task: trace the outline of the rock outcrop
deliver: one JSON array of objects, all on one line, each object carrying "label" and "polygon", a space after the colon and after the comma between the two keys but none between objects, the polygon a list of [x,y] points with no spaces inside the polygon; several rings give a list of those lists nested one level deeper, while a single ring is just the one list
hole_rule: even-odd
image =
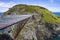
[{"label": "rock outcrop", "polygon": [[52,40],[52,38],[56,36],[56,35],[60,33],[60,20],[59,22],[60,18],[51,12],[47,9],[43,7],[30,5],[18,4],[20,5],[15,5],[15,6],[11,8],[10,7],[8,11],[3,14],[3,16],[10,15],[24,15],[25,13],[25,15],[29,14],[33,14],[34,15],[34,19],[32,19],[34,20],[30,19],[21,31],[17,38],[17,40]]}]

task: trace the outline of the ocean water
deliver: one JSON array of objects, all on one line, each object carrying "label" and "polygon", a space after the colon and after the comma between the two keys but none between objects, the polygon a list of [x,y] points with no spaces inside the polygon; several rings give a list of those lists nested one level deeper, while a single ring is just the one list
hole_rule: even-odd
[{"label": "ocean water", "polygon": [[60,36],[59,35],[54,38],[52,39],[55,40],[60,40]]},{"label": "ocean water", "polygon": [[52,12],[58,16],[60,16],[60,12]]},{"label": "ocean water", "polygon": [[0,11],[0,16],[3,15],[2,11],[1,13]]}]

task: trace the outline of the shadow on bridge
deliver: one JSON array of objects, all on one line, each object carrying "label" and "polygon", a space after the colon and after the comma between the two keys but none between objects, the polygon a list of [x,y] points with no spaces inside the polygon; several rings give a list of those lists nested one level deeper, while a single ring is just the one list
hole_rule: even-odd
[{"label": "shadow on bridge", "polygon": [[[3,33],[1,34],[6,34],[11,35],[10,31],[11,32],[14,32],[14,34],[12,38],[16,39],[18,35],[24,26],[31,17],[32,19],[34,15],[12,15],[14,16],[9,15],[1,18],[0,19],[0,34]],[[15,24],[19,24],[16,26],[14,26]],[[14,30],[16,31],[13,31]]]}]

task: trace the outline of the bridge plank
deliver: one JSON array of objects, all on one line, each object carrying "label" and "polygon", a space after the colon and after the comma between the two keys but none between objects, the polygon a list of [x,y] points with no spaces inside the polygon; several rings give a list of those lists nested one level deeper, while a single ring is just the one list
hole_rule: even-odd
[{"label": "bridge plank", "polygon": [[33,15],[20,15],[22,16],[18,15],[20,16],[16,15],[12,15],[14,16],[8,15],[8,16],[2,17],[0,19],[0,30],[4,29],[13,25],[19,22],[20,21],[25,20],[23,19],[27,19]]}]

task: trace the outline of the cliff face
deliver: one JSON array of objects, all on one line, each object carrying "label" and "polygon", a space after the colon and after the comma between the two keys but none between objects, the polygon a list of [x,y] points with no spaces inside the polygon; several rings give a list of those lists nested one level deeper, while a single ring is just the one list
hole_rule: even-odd
[{"label": "cliff face", "polygon": [[60,24],[59,26],[60,22],[60,20],[59,22],[60,18],[51,12],[47,9],[43,7],[30,5],[18,4],[20,5],[15,5],[15,6],[11,8],[10,7],[8,11],[3,14],[3,16],[10,15],[24,15],[25,13],[25,15],[29,14],[33,14],[35,19],[33,20],[30,19],[28,22],[22,30],[20,34],[18,35],[17,40],[50,40],[58,34],[59,34],[60,28]]}]

